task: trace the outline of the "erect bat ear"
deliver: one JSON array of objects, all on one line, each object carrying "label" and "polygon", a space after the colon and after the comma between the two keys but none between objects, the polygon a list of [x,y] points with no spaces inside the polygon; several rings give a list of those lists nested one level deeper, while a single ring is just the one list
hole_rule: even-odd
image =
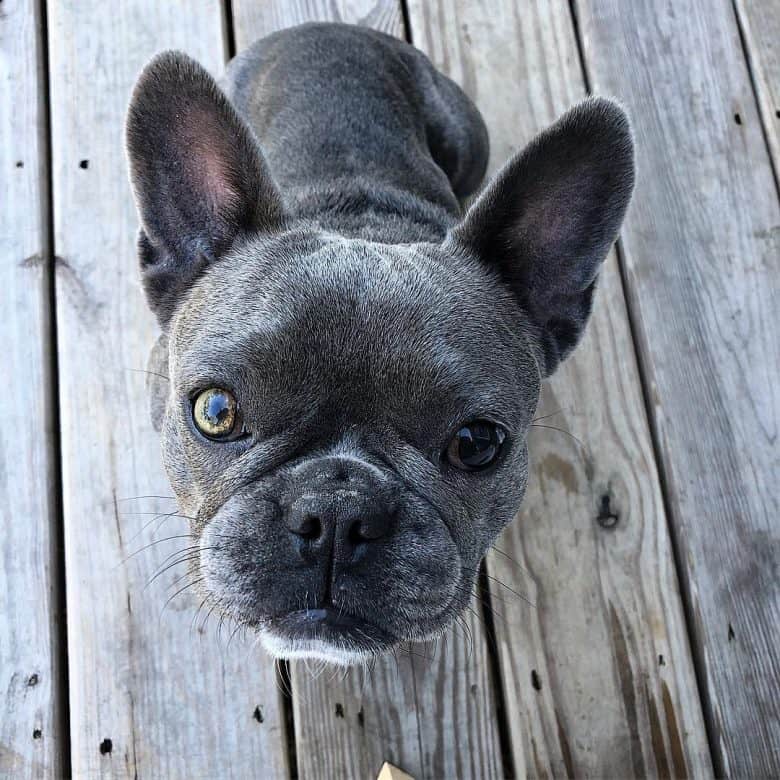
[{"label": "erect bat ear", "polygon": [[225,254],[238,237],[254,232],[273,232],[283,228],[282,201],[255,138],[208,72],[194,60],[179,52],[164,52],[153,59],[141,73],[131,99],[125,128],[131,179],[141,223],[138,248],[143,282],[150,307],[165,328],[176,307],[205,267]]},{"label": "erect bat ear", "polygon": [[484,263],[497,269],[537,328],[547,376],[577,344],[589,316],[596,279],[602,263],[617,236],[634,187],[634,158],[632,137],[627,116],[618,104],[605,98],[590,98],[577,105],[535,138],[500,170],[445,240],[466,248]]}]

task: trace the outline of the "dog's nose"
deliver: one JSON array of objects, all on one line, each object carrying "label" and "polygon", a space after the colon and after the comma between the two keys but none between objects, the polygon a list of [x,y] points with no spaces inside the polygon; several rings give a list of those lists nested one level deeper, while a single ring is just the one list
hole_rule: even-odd
[{"label": "dog's nose", "polygon": [[303,491],[288,507],[284,517],[284,523],[289,532],[297,538],[300,551],[328,554],[332,551],[338,560],[349,560],[364,546],[389,535],[393,531],[396,508],[395,503],[375,477],[356,464],[335,458],[326,458],[306,466],[306,475],[298,481]]},{"label": "dog's nose", "polygon": [[288,512],[285,524],[289,531],[295,535],[312,542],[326,541],[331,534],[335,545],[354,545],[379,539],[389,534],[392,527],[392,517],[387,508],[374,506],[368,496],[344,495],[345,491],[335,491],[330,496],[308,495],[297,499]]}]

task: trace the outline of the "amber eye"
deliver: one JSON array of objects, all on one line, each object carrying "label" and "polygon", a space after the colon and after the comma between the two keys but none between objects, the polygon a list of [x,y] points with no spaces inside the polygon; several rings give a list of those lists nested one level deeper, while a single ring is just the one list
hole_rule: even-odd
[{"label": "amber eye", "polygon": [[487,420],[477,420],[468,423],[459,429],[450,442],[446,452],[447,459],[453,466],[466,471],[474,471],[486,468],[494,462],[498,456],[506,437],[506,433],[502,428]]},{"label": "amber eye", "polygon": [[210,388],[201,392],[195,397],[192,408],[193,420],[198,430],[207,438],[218,441],[232,441],[246,434],[235,397],[229,391],[219,388]]}]

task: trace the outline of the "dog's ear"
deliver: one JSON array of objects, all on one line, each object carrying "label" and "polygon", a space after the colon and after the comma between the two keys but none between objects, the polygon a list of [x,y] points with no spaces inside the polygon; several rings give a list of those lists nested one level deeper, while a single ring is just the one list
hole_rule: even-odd
[{"label": "dog's ear", "polygon": [[282,201],[253,134],[205,69],[181,52],[166,52],[155,57],[142,72],[132,95],[126,123],[126,137],[131,179],[141,223],[138,248],[142,277],[149,304],[165,329],[176,306],[205,267],[222,256],[238,238],[252,232],[274,232],[283,227]]},{"label": "dog's ear", "polygon": [[631,132],[627,116],[617,104],[604,98],[591,98],[575,106],[507,163],[482,192],[458,225],[453,228],[445,241],[463,247],[499,272],[536,328],[544,360],[543,373],[549,375],[578,342],[589,315],[598,271],[618,232],[634,186],[634,158]]}]

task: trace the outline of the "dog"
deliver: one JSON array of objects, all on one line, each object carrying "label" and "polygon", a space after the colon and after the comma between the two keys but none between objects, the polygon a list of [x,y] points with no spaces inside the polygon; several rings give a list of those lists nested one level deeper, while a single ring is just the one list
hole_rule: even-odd
[{"label": "dog", "polygon": [[220,85],[199,64],[180,52],[160,53],[142,72],[132,94],[125,127],[130,176],[141,226],[137,245],[143,289],[162,331],[150,357],[150,407],[171,485],[198,541],[191,575],[215,608],[258,633],[271,655],[351,665],[401,644],[442,634],[470,601],[483,555],[521,505],[528,477],[527,436],[542,382],[576,346],[589,316],[600,267],[617,235],[634,186],[634,151],[629,121],[618,103],[591,97],[571,109],[505,164],[463,212],[460,203],[479,188],[488,162],[488,133],[472,101],[413,46],[371,29],[317,22],[273,33],[233,58]]}]

